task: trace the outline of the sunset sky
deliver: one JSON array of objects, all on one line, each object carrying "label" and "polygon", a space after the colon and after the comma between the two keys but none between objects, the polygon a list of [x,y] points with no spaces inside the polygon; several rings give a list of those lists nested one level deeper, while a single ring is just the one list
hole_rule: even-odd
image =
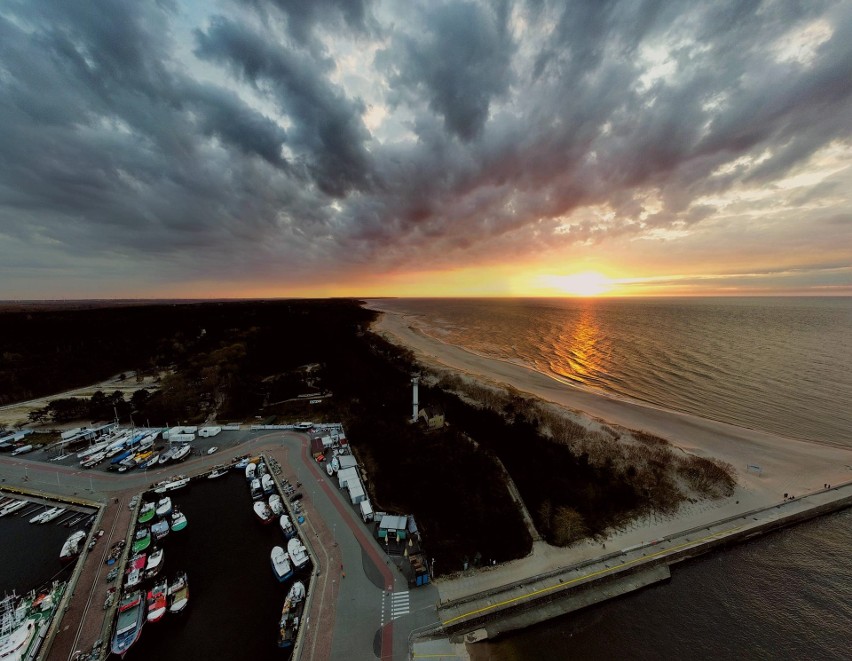
[{"label": "sunset sky", "polygon": [[602,1],[371,2],[367,0],[99,1],[4,0],[0,8],[0,298],[323,296],[477,296],[681,294],[852,294],[852,3],[845,1],[704,2]]}]

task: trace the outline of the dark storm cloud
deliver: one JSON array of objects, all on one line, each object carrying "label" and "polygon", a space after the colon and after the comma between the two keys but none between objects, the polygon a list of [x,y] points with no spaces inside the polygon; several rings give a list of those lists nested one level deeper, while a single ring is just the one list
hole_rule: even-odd
[{"label": "dark storm cloud", "polygon": [[[722,246],[759,212],[776,212],[785,224],[784,245],[812,241],[803,207],[821,204],[820,216],[848,218],[849,127],[852,121],[852,8],[844,2],[719,2],[700,4],[655,1],[370,3],[351,1],[234,0],[211,15],[202,3],[19,1],[0,4],[0,234],[39,264],[52,255],[113,258],[145,272],[154,258],[172,278],[249,277],[276,271],[296,280],[320,272],[470,264],[675,228],[708,228],[725,209],[722,199],[750,187],[776,190],[773,200],[749,205],[742,219],[729,219],[707,245]],[[830,178],[788,193],[777,183],[829,147],[843,153]],[[847,223],[824,224],[822,242],[840,244],[848,235]]]},{"label": "dark storm cloud", "polygon": [[284,18],[288,34],[302,45],[310,45],[313,41],[315,28],[319,25],[326,27],[338,27],[341,20],[349,29],[362,34],[366,34],[375,28],[374,21],[369,0],[276,0],[240,0],[245,4],[253,7],[265,17],[277,13]]},{"label": "dark storm cloud", "polygon": [[507,23],[509,7],[504,1],[482,7],[466,1],[426,8],[414,19],[423,28],[414,34],[404,34],[394,37],[391,48],[379,54],[378,63],[389,71],[391,85],[403,98],[413,94],[412,104],[423,100],[435,112],[443,117],[447,129],[467,142],[480,133],[488,117],[491,100],[507,91],[510,79],[510,65],[514,47]]},{"label": "dark storm cloud", "polygon": [[293,119],[292,143],[307,155],[310,167],[322,191],[332,196],[341,197],[353,189],[366,187],[369,180],[369,161],[363,144],[369,135],[360,118],[365,109],[361,101],[348,99],[324,78],[330,65],[322,60],[318,62],[294,51],[272,44],[260,34],[241,24],[235,23],[223,17],[216,17],[206,32],[197,31],[198,47],[196,54],[201,58],[225,65],[256,88],[270,87],[281,110]]}]

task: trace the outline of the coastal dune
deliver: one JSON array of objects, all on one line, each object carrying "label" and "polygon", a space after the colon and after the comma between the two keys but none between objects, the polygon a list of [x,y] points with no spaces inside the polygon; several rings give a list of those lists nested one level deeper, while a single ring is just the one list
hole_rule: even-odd
[{"label": "coastal dune", "polygon": [[[413,351],[417,360],[428,366],[453,370],[479,382],[512,388],[591,419],[660,436],[685,452],[728,462],[734,467],[738,485],[733,496],[716,501],[704,501],[683,505],[676,514],[667,517],[653,516],[611,533],[605,543],[608,549],[624,548],[756,509],[783,502],[785,495],[800,496],[822,490],[826,484],[838,485],[852,480],[852,449],[838,445],[797,440],[759,430],[740,427],[561,382],[545,374],[512,362],[482,356],[424,334],[413,319],[382,307],[381,301],[370,301],[369,307],[382,313],[373,326],[373,331]],[[442,599],[455,599],[495,587],[523,574],[542,572],[591,558],[601,553],[601,541],[589,541],[566,548],[553,547],[536,541],[532,556],[481,572],[477,576],[437,582]]]}]

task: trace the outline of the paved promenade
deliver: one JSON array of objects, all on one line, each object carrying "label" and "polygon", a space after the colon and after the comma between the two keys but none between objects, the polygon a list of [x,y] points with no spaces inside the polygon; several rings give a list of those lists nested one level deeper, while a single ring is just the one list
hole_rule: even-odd
[{"label": "paved promenade", "polygon": [[[481,577],[488,572],[456,579],[451,584],[460,597],[442,600],[438,615],[445,629],[465,631],[477,628],[489,618],[497,617],[502,613],[523,608],[534,602],[550,599],[578,587],[661,563],[671,564],[695,556],[726,543],[737,542],[772,528],[794,523],[822,512],[849,506],[852,502],[852,482],[797,498],[783,501],[771,507],[745,513],[708,525],[694,528],[626,548],[609,549],[598,557],[540,573],[531,573],[529,566],[520,561],[513,564],[514,579],[475,593],[472,589],[483,584]],[[508,578],[508,572],[502,571],[501,578]],[[446,593],[441,585],[442,598]]]}]

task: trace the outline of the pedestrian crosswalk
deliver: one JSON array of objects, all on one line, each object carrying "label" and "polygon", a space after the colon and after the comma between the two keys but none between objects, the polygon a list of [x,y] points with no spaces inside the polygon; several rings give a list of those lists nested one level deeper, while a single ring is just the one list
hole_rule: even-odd
[{"label": "pedestrian crosswalk", "polygon": [[409,613],[409,591],[402,592],[388,592],[383,594],[382,605],[381,624],[391,621]]}]

